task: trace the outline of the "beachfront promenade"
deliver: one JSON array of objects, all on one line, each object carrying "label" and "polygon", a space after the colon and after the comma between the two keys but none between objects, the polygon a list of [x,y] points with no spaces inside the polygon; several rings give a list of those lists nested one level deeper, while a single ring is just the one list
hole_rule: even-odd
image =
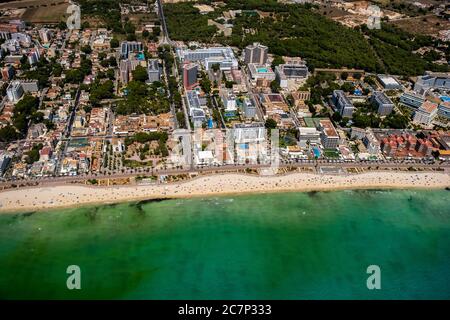
[{"label": "beachfront promenade", "polygon": [[[238,164],[234,165],[212,166],[206,166],[193,168],[189,167],[174,169],[168,169],[142,168],[129,172],[120,172],[105,174],[87,174],[75,176],[38,177],[21,180],[16,180],[0,181],[0,190],[6,188],[22,184],[31,183],[41,185],[59,185],[82,180],[97,179],[121,179],[134,178],[139,176],[148,175],[162,176],[203,173],[217,173],[236,172],[244,170],[259,170],[272,167],[271,165],[263,164]],[[321,169],[334,169],[338,172],[344,173],[347,169],[354,168],[364,170],[383,170],[402,169],[425,170],[440,170],[446,172],[450,172],[450,162],[435,163],[393,161],[387,162],[380,161],[336,162],[307,160],[298,162],[284,163],[277,166],[281,169],[300,168],[306,168],[316,173],[321,173]]]}]

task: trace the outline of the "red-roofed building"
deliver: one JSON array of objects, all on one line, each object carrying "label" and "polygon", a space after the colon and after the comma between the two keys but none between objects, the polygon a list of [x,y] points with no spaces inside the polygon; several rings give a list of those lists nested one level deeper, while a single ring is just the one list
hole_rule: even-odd
[{"label": "red-roofed building", "polygon": [[412,157],[419,158],[427,156],[430,156],[433,151],[439,149],[429,138],[419,139],[414,136],[410,134],[395,135],[395,134],[383,138],[381,141],[381,149],[386,156],[391,157],[399,158]]},{"label": "red-roofed building", "polygon": [[39,151],[40,156],[39,160],[42,161],[47,161],[51,158],[52,152],[52,148],[48,146],[44,147]]},{"label": "red-roofed building", "polygon": [[418,139],[417,142],[416,147],[416,151],[426,156],[430,156],[431,155],[434,148],[433,149],[433,144],[430,140],[426,139]]},{"label": "red-roofed building", "polygon": [[414,115],[413,121],[416,123],[422,124],[427,126],[430,125],[433,120],[437,114],[438,109],[438,105],[437,104],[430,101],[425,101],[416,111]]}]

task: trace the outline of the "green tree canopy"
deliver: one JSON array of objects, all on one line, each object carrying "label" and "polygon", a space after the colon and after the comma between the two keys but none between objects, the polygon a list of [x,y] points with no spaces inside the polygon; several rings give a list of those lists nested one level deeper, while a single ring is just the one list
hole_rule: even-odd
[{"label": "green tree canopy", "polygon": [[110,40],[110,44],[111,48],[115,48],[119,47],[119,42],[117,38],[113,38]]},{"label": "green tree canopy", "polygon": [[19,134],[13,126],[9,125],[6,126],[0,129],[0,141],[5,142],[10,142],[19,139]]},{"label": "green tree canopy", "polygon": [[274,119],[270,118],[269,118],[265,121],[265,125],[266,129],[273,129],[277,128],[277,123]]},{"label": "green tree canopy", "polygon": [[139,65],[132,72],[133,80],[143,82],[145,82],[148,78],[147,70],[143,67]]}]

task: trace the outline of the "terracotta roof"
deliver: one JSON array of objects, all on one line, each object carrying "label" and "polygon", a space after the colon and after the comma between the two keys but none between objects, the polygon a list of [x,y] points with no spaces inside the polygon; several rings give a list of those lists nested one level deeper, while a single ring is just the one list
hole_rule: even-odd
[{"label": "terracotta roof", "polygon": [[428,113],[430,113],[434,111],[438,106],[437,104],[429,101],[425,101],[420,107],[419,109]]}]

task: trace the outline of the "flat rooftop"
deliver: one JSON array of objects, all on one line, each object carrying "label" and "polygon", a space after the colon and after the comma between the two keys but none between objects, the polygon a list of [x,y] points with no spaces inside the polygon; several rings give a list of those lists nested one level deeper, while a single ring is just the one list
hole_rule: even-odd
[{"label": "flat rooftop", "polygon": [[283,97],[279,94],[266,94],[265,97],[271,102],[284,102]]},{"label": "flat rooftop", "polygon": [[234,124],[234,128],[257,128],[264,127],[264,123],[260,122],[255,122],[251,123],[238,123]]},{"label": "flat rooftop", "polygon": [[382,104],[393,104],[391,100],[383,92],[379,91],[375,91],[374,94],[377,98]]},{"label": "flat rooftop", "polygon": [[378,75],[379,80],[383,82],[384,84],[389,85],[399,85],[399,83],[394,77],[386,75]]},{"label": "flat rooftop", "polygon": [[325,120],[320,120],[320,124],[328,137],[336,137],[338,138],[339,136],[331,121],[327,119],[323,119]]},{"label": "flat rooftop", "polygon": [[420,107],[419,109],[428,113],[430,113],[437,109],[438,105],[434,103],[429,101],[425,101]]}]

